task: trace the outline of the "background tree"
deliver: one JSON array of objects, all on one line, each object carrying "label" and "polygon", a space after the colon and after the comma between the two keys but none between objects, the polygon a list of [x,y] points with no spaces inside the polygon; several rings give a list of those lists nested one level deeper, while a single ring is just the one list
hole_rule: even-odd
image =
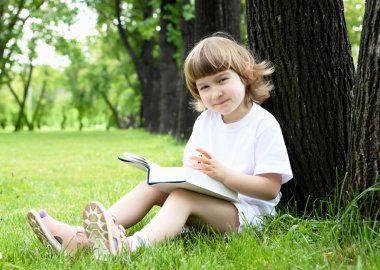
[{"label": "background tree", "polygon": [[130,62],[133,66],[138,78],[142,99],[140,113],[140,118],[143,124],[143,127],[150,131],[156,132],[158,129],[158,114],[153,112],[159,104],[153,101],[153,94],[158,92],[158,60],[156,48],[158,37],[157,27],[159,26],[159,14],[160,1],[116,0],[112,2],[107,2],[96,0],[94,1],[86,1],[87,5],[95,9],[98,15],[98,24],[101,28],[105,28],[111,32],[115,29],[118,31],[122,46],[121,48],[129,55]]},{"label": "background tree", "polygon": [[180,3],[176,0],[162,0],[161,3],[159,45],[159,117],[157,122],[159,123],[158,132],[163,133],[169,133],[173,134],[176,124],[178,105],[178,96],[177,94],[179,74],[179,61],[176,60],[177,53],[180,49],[180,30],[175,28],[178,26],[180,18]]},{"label": "background tree", "polygon": [[276,71],[272,78],[276,88],[272,93],[272,97],[267,105],[281,124],[294,174],[294,179],[285,188],[286,202],[292,196],[298,206],[298,210],[303,211],[308,202],[310,202],[308,209],[311,210],[315,200],[328,196],[336,185],[337,174],[342,179],[345,173],[348,149],[349,129],[351,102],[351,93],[354,76],[354,69],[343,11],[343,1],[306,1],[300,0],[286,1],[264,0],[246,0],[249,46],[261,60],[268,59],[273,63]]},{"label": "background tree", "polygon": [[[27,57],[28,59],[27,63],[19,65],[21,66],[22,71],[19,73],[20,79],[22,82],[22,89],[20,97],[14,89],[10,80],[7,81],[8,88],[11,92],[15,99],[19,108],[18,115],[14,124],[14,131],[20,131],[26,123],[29,130],[33,130],[33,126],[30,122],[26,113],[25,110],[27,100],[32,93],[30,88],[33,74],[34,66],[33,62],[36,57],[36,42],[35,38],[28,41],[28,53]],[[8,72],[6,76],[9,76],[9,70]]]},{"label": "background tree", "polygon": [[152,104],[154,104],[152,97],[152,94],[157,86],[157,62],[155,61],[153,53],[155,42],[153,33],[156,30],[150,26],[157,25],[157,14],[154,15],[155,8],[151,4],[146,1],[137,1],[132,4],[134,5],[121,5],[121,0],[115,0],[115,11],[117,23],[117,27],[122,41],[127,52],[130,56],[139,79],[142,96],[141,118],[143,119],[143,126],[150,131],[156,131],[154,124],[157,120],[152,112]]},{"label": "background tree", "polygon": [[60,23],[66,23],[70,24],[76,14],[76,8],[69,9],[66,2],[63,0],[35,0],[31,1],[19,0],[0,1],[0,85],[8,71],[11,71],[12,66],[15,61],[15,55],[22,53],[22,48],[20,48],[20,41],[24,36],[26,22],[31,20],[29,32],[31,31],[40,38],[44,38],[44,40],[49,41],[54,38],[56,26]]},{"label": "background tree", "polygon": [[219,31],[225,32],[231,35],[235,40],[240,41],[241,11],[241,0],[215,0],[207,1],[195,0],[195,32],[196,40],[198,41],[206,36]]},{"label": "background tree", "polygon": [[77,111],[77,115],[78,129],[82,130],[84,126],[84,118],[88,115],[90,110],[94,107],[93,105],[94,99],[90,89],[87,88],[87,85],[83,78],[84,78],[85,74],[85,67],[88,66],[87,59],[83,53],[80,45],[78,41],[72,40],[68,41],[61,38],[59,47],[60,51],[68,56],[70,61],[70,65],[65,68],[65,72],[68,91],[70,91],[72,96],[72,105]]},{"label": "background tree", "polygon": [[[186,40],[188,42],[182,42],[182,47],[183,51],[182,56],[182,64],[190,49],[199,41],[203,38],[216,32],[225,32],[231,35],[235,40],[240,41],[241,13],[241,0],[235,0],[231,1],[225,0],[213,0],[207,1],[195,0],[195,7],[194,30],[194,37],[189,30],[193,27],[187,24],[188,19],[183,20],[182,23],[183,30],[182,37],[189,35]],[[183,93],[189,91],[182,87],[180,91],[180,106],[179,123],[177,127],[176,136],[188,138],[191,133],[193,124],[197,114],[190,110],[189,109],[192,98],[188,93]],[[182,1],[182,5],[188,8],[191,3]],[[184,9],[182,16],[188,12],[188,10]]]},{"label": "background tree", "polygon": [[[88,69],[89,79],[89,85],[96,83],[98,87],[91,88],[99,95],[106,105],[106,107],[111,115],[107,127],[115,126],[121,128],[136,127],[141,125],[141,121],[138,116],[140,111],[141,103],[141,92],[139,88],[139,81],[133,65],[131,65],[131,60],[129,54],[126,54],[121,41],[116,27],[104,30],[100,29],[99,34],[94,38],[89,38],[92,40],[89,48],[92,67]],[[107,83],[102,82],[102,78],[106,79]],[[114,40],[114,42],[109,42],[109,40]]]},{"label": "background tree", "polygon": [[[181,76],[179,81],[178,90],[178,116],[176,126],[175,137],[178,139],[188,138],[191,134],[193,125],[195,121],[197,114],[190,106],[191,99],[191,95],[188,90],[182,73],[182,67],[181,70]],[[193,2],[189,0],[181,0],[181,15],[180,19],[181,39],[181,67],[187,55],[191,49],[194,45],[195,41],[194,30],[194,20],[195,16],[194,11],[195,7]]]},{"label": "background tree", "polygon": [[[380,44],[380,2],[375,0],[369,0],[366,4],[360,48],[356,78],[354,89],[354,97],[352,118],[351,131],[349,166],[349,170],[350,186],[353,186],[357,193],[359,193],[375,184],[379,185],[380,155],[380,56],[379,52]],[[374,204],[370,204],[371,200],[365,199],[365,206],[364,210],[369,214],[373,211],[378,214],[380,206],[380,191],[374,194]]]},{"label": "background tree", "polygon": [[[25,123],[31,131],[40,112],[40,103],[37,103],[36,112],[30,116],[30,120],[25,113],[26,99],[33,94],[29,89],[32,82],[32,76],[35,64],[36,52],[36,47],[43,41],[50,43],[57,35],[56,30],[57,24],[70,24],[76,13],[76,9],[69,9],[65,1],[42,0],[26,1],[16,1],[10,0],[0,2],[0,90],[2,85],[6,84],[15,101],[18,106],[18,115],[14,122],[15,131],[21,130]],[[14,87],[18,83],[12,84],[12,82],[18,73],[23,83],[21,90]],[[15,64],[24,71],[20,72],[14,69]],[[36,100],[42,103],[42,96]],[[44,94],[45,88],[43,87],[40,93]],[[23,59],[27,58],[27,64]]]},{"label": "background tree", "polygon": [[11,0],[7,1],[1,1],[0,4],[0,74],[0,86],[2,83],[3,79],[6,74],[10,71],[14,61],[13,55],[20,52],[18,41],[22,38],[24,26],[26,21],[34,14],[37,12],[45,1],[44,0],[38,1],[22,1]]}]

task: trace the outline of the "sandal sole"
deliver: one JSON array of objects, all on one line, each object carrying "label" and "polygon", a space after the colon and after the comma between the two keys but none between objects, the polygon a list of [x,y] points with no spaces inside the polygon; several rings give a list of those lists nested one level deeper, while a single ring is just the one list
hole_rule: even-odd
[{"label": "sandal sole", "polygon": [[95,258],[98,259],[104,259],[109,256],[116,254],[116,250],[114,246],[110,220],[106,216],[106,210],[100,203],[96,202],[90,202],[85,208],[83,212],[83,226],[88,239]]},{"label": "sandal sole", "polygon": [[36,235],[37,237],[44,245],[52,247],[55,251],[60,252],[62,251],[62,247],[61,245],[54,237],[49,231],[43,221],[39,214],[34,210],[30,210],[27,215],[29,225],[30,225],[33,231]]}]

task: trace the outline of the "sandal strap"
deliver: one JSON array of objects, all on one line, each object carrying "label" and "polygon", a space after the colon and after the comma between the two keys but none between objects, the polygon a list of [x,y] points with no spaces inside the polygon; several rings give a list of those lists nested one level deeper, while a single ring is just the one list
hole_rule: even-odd
[{"label": "sandal strap", "polygon": [[122,225],[117,223],[116,218],[113,214],[112,216],[111,216],[114,223],[117,227],[119,234],[117,238],[117,245],[118,243],[117,251],[120,253],[125,247],[126,246],[122,244],[126,244],[127,250],[128,251],[130,250],[130,246],[128,241],[125,235],[125,229]]}]

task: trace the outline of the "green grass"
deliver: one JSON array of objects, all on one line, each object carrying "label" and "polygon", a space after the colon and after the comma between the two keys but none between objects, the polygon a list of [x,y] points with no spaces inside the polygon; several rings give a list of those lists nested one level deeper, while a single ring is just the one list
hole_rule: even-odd
[{"label": "green grass", "polygon": [[[26,214],[29,209],[46,209],[52,216],[71,224],[81,224],[81,215],[83,207],[91,200],[98,200],[108,207],[131,188],[144,178],[144,174],[133,168],[128,168],[116,159],[119,154],[124,151],[139,153],[163,165],[180,165],[184,145],[176,142],[168,136],[151,135],[141,130],[122,131],[48,132],[20,133],[0,133],[0,269],[253,269],[380,269],[380,242],[378,222],[362,220],[358,212],[354,202],[326,218],[318,217],[296,217],[283,210],[260,231],[250,228],[239,235],[235,234],[227,237],[212,233],[193,232],[161,245],[140,250],[130,255],[124,254],[106,262],[94,261],[89,253],[85,252],[73,258],[69,258],[53,252],[42,245],[33,234],[27,223]],[[156,208],[134,228],[127,230],[130,234],[145,224],[157,210]]]}]

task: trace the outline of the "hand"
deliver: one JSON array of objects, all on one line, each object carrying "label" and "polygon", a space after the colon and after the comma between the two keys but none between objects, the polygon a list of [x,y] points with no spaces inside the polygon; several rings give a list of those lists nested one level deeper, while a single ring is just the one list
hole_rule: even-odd
[{"label": "hand", "polygon": [[211,156],[211,154],[204,150],[200,148],[196,148],[196,151],[200,153],[200,155],[190,157],[190,160],[193,161],[191,166],[192,168],[200,171],[217,180],[224,183],[224,179],[227,171],[227,168]]}]

